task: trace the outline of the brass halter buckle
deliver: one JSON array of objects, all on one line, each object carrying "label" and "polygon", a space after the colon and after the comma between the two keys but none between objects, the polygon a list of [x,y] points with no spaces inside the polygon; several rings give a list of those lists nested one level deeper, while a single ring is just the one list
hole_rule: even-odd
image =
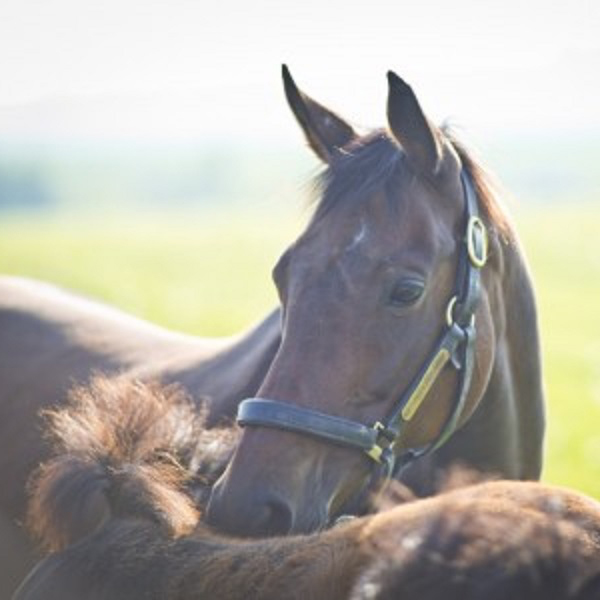
[{"label": "brass halter buckle", "polygon": [[468,254],[470,260],[474,267],[481,268],[486,264],[488,256],[488,236],[486,227],[482,220],[477,216],[471,216],[468,221],[466,238]]},{"label": "brass halter buckle", "polygon": [[374,445],[370,449],[365,451],[368,456],[376,462],[380,464],[383,463],[383,451],[390,450],[395,443],[385,436],[385,434],[381,436],[387,441],[387,444],[381,445],[379,443],[379,434],[381,434],[387,430],[386,426],[378,420],[371,428],[378,434],[378,438]]}]

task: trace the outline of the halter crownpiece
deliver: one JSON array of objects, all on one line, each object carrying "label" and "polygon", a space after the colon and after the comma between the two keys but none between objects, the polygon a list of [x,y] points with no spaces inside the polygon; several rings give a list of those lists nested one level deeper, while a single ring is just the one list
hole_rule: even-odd
[{"label": "halter crownpiece", "polygon": [[[475,338],[475,311],[480,295],[480,271],[486,263],[488,254],[488,239],[485,225],[479,216],[476,196],[468,174],[462,170],[461,177],[465,206],[465,235],[463,249],[459,254],[455,290],[447,306],[445,318],[446,326],[433,351],[385,420],[369,426],[344,418],[270,399],[249,397],[238,406],[237,423],[242,426],[259,426],[279,429],[312,436],[339,445],[361,450],[382,467],[386,477],[390,477],[396,471],[410,462],[435,450],[444,444],[457,428],[466,400],[472,377],[474,352],[473,345]],[[401,456],[395,456],[394,447],[401,436],[404,425],[414,417],[440,374],[449,363],[459,372],[457,395],[452,412],[435,440],[423,447],[407,449]]]}]

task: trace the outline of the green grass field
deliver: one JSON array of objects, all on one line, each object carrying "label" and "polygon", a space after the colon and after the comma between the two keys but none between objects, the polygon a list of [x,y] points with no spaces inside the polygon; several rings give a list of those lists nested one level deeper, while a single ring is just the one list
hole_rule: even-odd
[{"label": "green grass field", "polygon": [[[146,219],[142,223],[41,220],[13,220],[0,223],[0,272],[29,276],[52,281],[116,305],[142,317],[171,328],[207,336],[228,334],[239,330],[260,317],[277,302],[269,272],[279,253],[302,226],[303,218],[229,214],[206,216],[198,215],[184,219]],[[600,497],[600,208],[587,204],[571,205],[558,204],[521,211],[516,223],[532,267],[540,307],[549,418],[544,478],[548,481],[569,485]]]}]

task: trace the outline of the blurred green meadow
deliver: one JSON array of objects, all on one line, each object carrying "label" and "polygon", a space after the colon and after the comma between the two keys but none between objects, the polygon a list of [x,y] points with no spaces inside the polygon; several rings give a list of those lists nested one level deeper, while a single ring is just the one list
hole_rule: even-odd
[{"label": "blurred green meadow", "polygon": [[[27,276],[51,281],[117,306],[143,318],[174,329],[205,336],[217,336],[236,332],[258,319],[278,301],[269,273],[279,254],[302,227],[308,211],[258,211],[232,206],[226,209],[200,212],[180,218],[172,214],[145,218],[109,218],[97,222],[90,218],[40,218],[17,216],[0,221],[0,272]],[[539,302],[548,402],[548,428],[544,477],[547,481],[568,485],[600,497],[600,204],[591,202],[520,205],[515,220],[532,269]]]},{"label": "blurred green meadow", "polygon": [[278,219],[230,218],[212,215],[180,219],[168,216],[127,223],[107,222],[101,228],[86,220],[65,223],[57,220],[26,222],[17,219],[0,225],[0,273],[24,275],[50,281],[117,306],[133,314],[173,329],[204,336],[220,336],[237,332],[262,315],[277,302],[275,290],[270,281],[270,270],[294,227]]},{"label": "blurred green meadow", "polygon": [[600,498],[600,202],[590,203],[558,204],[530,209],[520,215],[517,224],[528,257],[536,286],[541,322],[542,343],[548,404],[548,424],[544,478],[549,481],[578,488]]}]

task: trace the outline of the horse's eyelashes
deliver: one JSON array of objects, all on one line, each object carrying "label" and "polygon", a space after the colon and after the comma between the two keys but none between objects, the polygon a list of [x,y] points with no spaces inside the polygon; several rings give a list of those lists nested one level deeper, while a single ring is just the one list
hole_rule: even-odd
[{"label": "horse's eyelashes", "polygon": [[394,307],[407,307],[417,303],[423,294],[425,289],[425,281],[412,277],[410,278],[404,278],[396,283],[391,289],[388,300],[389,304]]}]

